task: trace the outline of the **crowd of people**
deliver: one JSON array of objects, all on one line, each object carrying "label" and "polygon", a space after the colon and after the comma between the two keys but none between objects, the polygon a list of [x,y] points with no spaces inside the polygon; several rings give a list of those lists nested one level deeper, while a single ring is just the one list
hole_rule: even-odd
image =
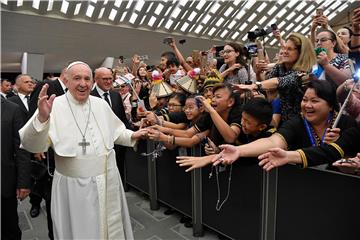
[{"label": "crowd of people", "polygon": [[[360,139],[360,86],[356,70],[360,64],[360,8],[353,10],[352,25],[333,32],[325,15],[315,15],[311,24],[311,37],[306,37],[299,33],[292,33],[283,40],[279,29],[274,29],[273,33],[280,45],[277,61],[272,63],[260,40],[256,39],[257,53],[238,43],[227,43],[223,46],[212,47],[207,51],[193,51],[192,56],[184,57],[172,37],[168,42],[169,50],[163,53],[157,66],[146,64],[136,53],[132,59],[132,64],[128,66],[122,62],[113,69],[102,67],[92,70],[85,62],[74,62],[63,68],[59,77],[45,80],[37,83],[26,73],[16,77],[14,87],[8,79],[1,79],[2,175],[2,237],[6,239],[21,239],[16,211],[18,199],[22,200],[30,194],[31,217],[39,215],[41,200],[45,199],[50,239],[101,238],[133,238],[127,206],[118,169],[124,156],[125,146],[132,147],[138,139],[148,139],[159,143],[171,150],[179,151],[177,163],[188,171],[208,165],[227,165],[246,157],[259,157],[259,165],[268,170],[290,163],[304,167],[325,164],[332,170],[353,174],[360,174],[360,144],[354,139]],[[203,146],[203,157],[183,156],[181,149],[199,145]],[[86,196],[87,201],[82,201],[78,196]]]}]

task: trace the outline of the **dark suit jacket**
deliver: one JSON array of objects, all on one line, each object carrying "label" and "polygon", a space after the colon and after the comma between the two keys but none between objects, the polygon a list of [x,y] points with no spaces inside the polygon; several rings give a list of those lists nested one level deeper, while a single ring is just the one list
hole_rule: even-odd
[{"label": "dark suit jacket", "polygon": [[49,86],[47,94],[49,97],[53,94],[55,94],[57,96],[63,95],[65,93],[59,81],[61,80],[57,79],[55,80],[46,80],[38,83],[35,88],[31,95],[29,107],[30,116],[32,116],[36,110],[37,108],[38,97],[41,90],[45,83],[47,83]]},{"label": "dark suit jacket", "polygon": [[[128,129],[131,129],[130,125],[126,117],[125,110],[122,99],[119,93],[118,93],[114,91],[109,91],[109,94],[113,111],[116,115],[125,125]],[[92,89],[91,95],[94,96],[102,98],[98,92],[96,88],[95,87],[93,91]]]},{"label": "dark suit jacket", "polygon": [[23,125],[20,107],[13,103],[2,98],[1,99],[1,139],[2,137],[1,146],[1,195],[4,197],[12,197],[16,195],[16,189],[21,188],[25,188],[29,189],[31,181],[30,174],[30,154],[24,150],[19,148],[20,143],[20,139],[18,131]]},{"label": "dark suit jacket", "polygon": [[14,95],[16,96],[13,96],[7,99],[8,100],[16,104],[20,107],[21,113],[21,117],[24,124],[26,123],[31,116],[29,112],[26,108],[24,104],[18,95]]}]

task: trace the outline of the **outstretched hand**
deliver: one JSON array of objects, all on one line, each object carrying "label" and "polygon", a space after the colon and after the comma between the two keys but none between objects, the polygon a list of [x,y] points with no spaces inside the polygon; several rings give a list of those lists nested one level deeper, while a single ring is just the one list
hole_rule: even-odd
[{"label": "outstretched hand", "polygon": [[214,155],[210,155],[210,156],[197,157],[185,156],[178,156],[176,162],[177,163],[182,167],[189,167],[184,171],[188,172],[194,169],[203,167],[209,164],[211,164],[212,160],[212,159]]},{"label": "outstretched hand", "polygon": [[47,91],[49,87],[48,83],[47,85],[46,83],[42,88],[39,94],[38,101],[38,109],[39,111],[38,116],[38,120],[42,123],[48,120],[52,109],[54,98],[55,100],[56,95],[54,94],[51,95],[49,99],[48,98]]},{"label": "outstretched hand", "polygon": [[269,171],[274,168],[277,167],[282,166],[289,163],[288,154],[287,156],[287,151],[284,150],[280,148],[273,148],[268,151],[268,152],[261,155],[257,158],[260,160],[259,165],[260,166],[262,166],[264,170]]},{"label": "outstretched hand", "polygon": [[230,165],[239,158],[239,154],[237,146],[226,144],[224,145],[220,145],[219,147],[222,151],[212,159],[213,165],[215,166],[221,163],[225,165]]}]

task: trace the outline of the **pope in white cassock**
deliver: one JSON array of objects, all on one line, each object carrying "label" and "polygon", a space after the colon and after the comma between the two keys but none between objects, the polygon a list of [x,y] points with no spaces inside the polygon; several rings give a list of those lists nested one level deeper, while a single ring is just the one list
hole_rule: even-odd
[{"label": "pope in white cassock", "polygon": [[54,238],[59,239],[133,239],[133,236],[127,204],[120,176],[116,165],[115,154],[113,149],[114,143],[130,147],[134,145],[136,140],[145,136],[147,130],[131,131],[125,128],[124,124],[118,119],[109,106],[104,100],[90,95],[93,83],[92,72],[89,66],[82,62],[74,62],[67,67],[65,78],[68,92],[56,98],[53,94],[49,99],[46,93],[49,85],[45,84],[40,93],[38,103],[38,110],[34,115],[20,131],[22,147],[33,153],[46,152],[50,145],[55,151],[55,170],[52,187],[51,209],[54,231]]}]

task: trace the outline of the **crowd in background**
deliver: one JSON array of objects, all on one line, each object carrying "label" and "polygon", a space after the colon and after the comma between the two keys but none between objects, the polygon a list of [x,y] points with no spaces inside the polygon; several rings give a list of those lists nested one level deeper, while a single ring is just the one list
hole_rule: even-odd
[{"label": "crowd in background", "polygon": [[[336,143],[346,131],[354,131],[360,123],[360,84],[354,81],[357,67],[360,63],[360,9],[355,9],[350,27],[345,26],[334,32],[329,25],[327,17],[321,14],[314,15],[311,25],[311,36],[307,37],[299,33],[292,33],[284,39],[280,34],[281,30],[274,28],[272,33],[278,41],[280,47],[275,59],[271,59],[262,44],[261,37],[253,38],[253,46],[236,43],[226,43],[222,46],[214,46],[206,51],[194,50],[192,56],[183,56],[177,46],[174,38],[167,38],[169,50],[161,54],[158,66],[148,65],[137,53],[133,56],[131,65],[121,62],[113,69],[99,68],[94,71],[94,89],[92,94],[101,97],[111,105],[114,111],[121,111],[117,114],[129,129],[148,128],[148,139],[159,142],[169,149],[188,148],[202,143],[204,156],[216,156],[223,151],[222,144],[241,146],[238,157],[256,157],[274,148],[293,150],[326,145],[340,146]],[[8,79],[1,79],[1,98],[25,106],[22,118],[25,123],[36,110],[37,95],[40,88],[45,82],[56,89],[55,80],[66,93],[66,81],[64,77],[65,67],[59,78],[52,77],[36,84],[29,75],[21,74],[16,78],[14,87]],[[329,169],[358,175],[360,167],[359,147],[342,157],[351,157],[352,162],[342,164],[329,162]],[[215,160],[208,157],[195,160],[190,158],[178,161],[181,166],[188,166],[192,168],[201,167]],[[324,163],[324,161],[306,161],[302,158],[301,167]],[[42,153],[32,156],[32,160],[43,159]],[[347,98],[346,105],[343,112],[338,111]],[[21,189],[31,189],[28,184]],[[115,101],[121,102],[121,106],[116,105]]]}]

